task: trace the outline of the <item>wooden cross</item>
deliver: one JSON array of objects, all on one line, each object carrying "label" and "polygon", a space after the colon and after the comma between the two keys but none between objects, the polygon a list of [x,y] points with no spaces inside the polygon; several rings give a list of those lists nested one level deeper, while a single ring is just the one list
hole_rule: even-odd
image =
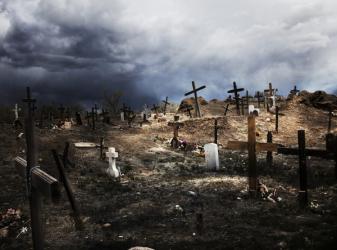
[{"label": "wooden cross", "polygon": [[90,116],[89,111],[86,111],[86,117],[85,117],[87,121],[87,125],[89,128],[90,124]]},{"label": "wooden cross", "polygon": [[274,93],[275,89],[273,89],[272,84],[273,83],[269,83],[269,88],[264,90],[264,93],[267,94],[268,97],[270,97],[274,95]]},{"label": "wooden cross", "polygon": [[256,154],[263,151],[276,152],[279,145],[271,143],[262,143],[256,142],[256,132],[255,115],[248,115],[248,142],[238,141],[229,141],[226,149],[244,151],[248,150],[248,178],[249,190],[252,195],[255,195],[258,187],[257,184],[257,165]]},{"label": "wooden cross", "polygon": [[36,145],[35,140],[34,115],[33,104],[35,100],[31,98],[30,88],[27,86],[27,97],[23,101],[27,103],[27,115],[25,121],[25,129],[27,149],[26,160],[20,157],[14,158],[15,165],[19,173],[26,178],[27,193],[28,193],[30,207],[31,221],[32,235],[34,250],[42,250],[44,243],[43,225],[41,216],[42,214],[41,208],[42,204],[42,196],[44,196],[55,202],[59,200],[60,196],[59,184],[57,180],[42,170],[37,165]]},{"label": "wooden cross", "polygon": [[83,125],[81,117],[81,114],[78,112],[75,113],[76,119],[76,121],[77,125],[82,126]]},{"label": "wooden cross", "polygon": [[64,115],[65,107],[63,107],[62,103],[58,109],[60,112],[60,120],[63,121],[64,119]]},{"label": "wooden cross", "polygon": [[297,88],[297,86],[295,85],[293,90],[290,91],[290,93],[295,95],[300,92]]},{"label": "wooden cross", "polygon": [[263,96],[263,94],[258,91],[257,92],[255,96],[257,98],[258,102],[258,108],[260,108],[261,99]]},{"label": "wooden cross", "polygon": [[223,108],[225,108],[224,115],[225,116],[226,116],[228,111],[230,112],[229,107],[230,104],[229,103]]},{"label": "wooden cross", "polygon": [[195,83],[196,82],[192,81],[192,86],[193,90],[189,92],[185,93],[185,96],[187,96],[191,94],[194,94],[195,104],[195,113],[196,117],[201,117],[201,112],[199,106],[197,92],[207,87],[205,85],[198,88],[195,87]]},{"label": "wooden cross", "polygon": [[234,93],[235,99],[236,104],[237,114],[240,115],[240,103],[239,105],[240,100],[239,95],[240,97],[239,92],[244,91],[244,88],[237,88],[236,82],[233,82],[233,89],[228,91],[227,93]]},{"label": "wooden cross", "polygon": [[104,123],[109,124],[110,124],[110,117],[108,115],[109,113],[110,112],[104,109],[102,109],[102,114]]},{"label": "wooden cross", "polygon": [[164,115],[166,115],[166,111],[167,105],[171,105],[170,104],[168,101],[168,97],[166,97],[166,99],[161,102],[164,102]]},{"label": "wooden cross", "polygon": [[179,135],[178,134],[179,128],[184,126],[184,123],[177,121],[172,121],[168,123],[168,127],[169,126],[173,127],[173,137],[171,142],[171,146],[174,148],[178,148],[179,145],[178,140]]},{"label": "wooden cross", "polygon": [[337,137],[329,133],[326,137],[326,150],[316,149],[307,149],[305,145],[305,130],[298,130],[298,148],[293,148],[279,147],[277,151],[279,154],[292,155],[299,155],[299,163],[300,183],[299,200],[301,206],[305,206],[308,204],[307,185],[307,171],[306,156],[313,156],[328,159],[335,160],[335,175],[337,179]]},{"label": "wooden cross", "polygon": [[155,112],[158,117],[158,114],[159,106],[157,106],[154,104],[153,103],[153,107],[150,109]]}]

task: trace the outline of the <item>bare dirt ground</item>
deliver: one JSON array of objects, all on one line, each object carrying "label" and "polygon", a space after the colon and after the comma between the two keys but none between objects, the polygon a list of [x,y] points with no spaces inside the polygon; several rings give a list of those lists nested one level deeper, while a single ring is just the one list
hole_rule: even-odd
[{"label": "bare dirt ground", "polygon": [[[122,130],[100,123],[96,132],[86,127],[74,127],[69,130],[36,129],[39,145],[39,156],[43,169],[57,177],[56,170],[50,150],[54,148],[62,152],[65,141],[74,142],[85,141],[98,143],[100,137],[104,137],[106,145],[115,147],[119,155],[117,162],[124,175],[118,183],[105,174],[108,163],[99,159],[99,149],[76,149],[72,143],[70,157],[77,166],[66,170],[85,221],[85,230],[75,231],[69,203],[63,190],[63,197],[59,204],[44,203],[43,207],[46,224],[46,249],[127,249],[133,246],[145,246],[157,249],[337,249],[337,181],[334,177],[334,162],[310,157],[308,178],[310,203],[307,209],[300,209],[297,200],[299,182],[297,156],[274,155],[273,167],[267,167],[265,153],[258,154],[258,171],[260,180],[270,189],[277,189],[278,202],[274,203],[260,198],[250,199],[247,193],[247,153],[225,150],[228,140],[247,140],[247,117],[235,116],[235,111],[230,112],[227,118],[222,116],[224,102],[213,102],[202,107],[203,118],[190,120],[187,116],[181,115],[184,125],[179,131],[180,137],[190,143],[202,145],[213,141],[213,123],[215,115],[219,120],[220,165],[220,172],[206,171],[204,158],[196,153],[171,149],[167,142],[172,136],[172,128],[167,126],[167,122],[173,119],[173,114],[169,114],[164,122],[152,121],[152,125],[130,128],[118,121],[113,122],[123,126]],[[18,133],[9,125],[2,125],[0,133],[0,202],[1,222],[0,249],[32,249],[28,202],[25,196],[25,186],[23,178],[16,174],[12,161],[16,155],[24,156],[24,141],[16,140]],[[296,100],[281,108],[279,132],[272,135],[275,143],[297,147],[297,129],[306,129],[307,147],[324,148],[327,128],[327,115],[324,111],[297,104]],[[265,142],[269,130],[274,132],[275,116],[263,110],[257,120],[258,141]],[[19,234],[21,228],[28,226],[28,233]],[[11,208],[17,211],[5,217],[6,211]],[[332,128],[337,128],[337,122],[335,117]],[[202,214],[203,223],[197,218]]]}]

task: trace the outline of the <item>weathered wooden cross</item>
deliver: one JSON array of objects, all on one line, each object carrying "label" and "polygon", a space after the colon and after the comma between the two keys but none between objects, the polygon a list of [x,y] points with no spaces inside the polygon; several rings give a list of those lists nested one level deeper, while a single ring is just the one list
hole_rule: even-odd
[{"label": "weathered wooden cross", "polygon": [[279,147],[277,151],[279,154],[292,155],[299,155],[299,165],[300,183],[299,200],[301,206],[306,206],[308,202],[307,187],[307,171],[306,156],[312,156],[326,159],[335,160],[335,176],[337,180],[337,137],[332,134],[327,134],[326,139],[326,150],[318,149],[307,149],[305,139],[305,130],[298,130],[298,148],[293,148]]},{"label": "weathered wooden cross", "polygon": [[27,149],[27,161],[20,157],[14,158],[15,165],[19,173],[26,178],[26,184],[30,207],[32,235],[34,250],[42,250],[44,247],[44,238],[41,206],[42,208],[42,196],[48,198],[54,202],[58,201],[60,197],[60,193],[59,182],[53,177],[42,170],[37,165],[37,160],[35,139],[34,126],[34,119],[33,104],[35,100],[31,98],[30,88],[27,86],[27,98],[22,101],[27,102],[27,113],[25,121],[25,129]]},{"label": "weathered wooden cross", "polygon": [[256,142],[256,132],[255,115],[248,115],[248,142],[238,141],[229,141],[227,145],[227,149],[244,151],[248,150],[248,176],[249,192],[253,195],[255,195],[258,187],[257,182],[258,184],[257,177],[257,161],[256,154],[263,151],[276,152],[278,147],[278,144],[268,143],[264,143]]},{"label": "weathered wooden cross", "polygon": [[292,90],[289,92],[293,95],[295,95],[300,92],[297,88],[297,86],[295,85],[293,90]]},{"label": "weathered wooden cross", "polygon": [[170,104],[168,101],[168,97],[166,95],[166,99],[162,101],[164,104],[164,115],[166,115],[166,113],[167,105],[171,105]]},{"label": "weathered wooden cross", "polygon": [[95,109],[96,108],[92,107],[91,115],[92,123],[92,129],[95,130],[95,120],[96,122],[95,113]]},{"label": "weathered wooden cross", "polygon": [[230,104],[228,103],[225,107],[224,105],[225,111],[224,112],[224,116],[226,116],[228,111],[230,112],[229,107]]},{"label": "weathered wooden cross", "polygon": [[226,92],[229,93],[234,93],[234,96],[236,104],[237,114],[240,115],[240,97],[239,92],[244,91],[244,88],[237,88],[236,82],[233,82],[233,89]]},{"label": "weathered wooden cross", "polygon": [[196,82],[192,81],[192,86],[193,90],[189,92],[185,93],[185,96],[187,96],[191,94],[194,94],[195,108],[195,116],[200,118],[201,116],[201,112],[199,107],[198,98],[197,92],[207,87],[205,85],[198,88],[195,87],[195,83]]},{"label": "weathered wooden cross", "polygon": [[179,139],[178,131],[179,133],[179,128],[184,126],[184,123],[177,121],[172,121],[168,123],[168,127],[169,126],[173,127],[173,137],[171,142],[171,146],[174,148],[178,148],[179,144],[178,137]]}]

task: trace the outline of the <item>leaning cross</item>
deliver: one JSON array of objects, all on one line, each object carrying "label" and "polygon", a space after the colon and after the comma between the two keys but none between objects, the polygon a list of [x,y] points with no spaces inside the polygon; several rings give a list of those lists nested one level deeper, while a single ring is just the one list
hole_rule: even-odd
[{"label": "leaning cross", "polygon": [[195,83],[196,82],[192,81],[192,86],[193,90],[187,93],[185,93],[185,96],[187,96],[191,94],[194,94],[195,104],[195,113],[196,117],[201,117],[201,112],[199,106],[197,92],[207,87],[205,85],[198,88],[195,87]]},{"label": "leaning cross", "polygon": [[168,97],[166,97],[166,99],[161,102],[164,102],[164,115],[166,115],[166,113],[167,105],[171,105],[170,104],[168,101]]},{"label": "leaning cross", "polygon": [[228,91],[227,93],[234,93],[234,96],[236,104],[237,114],[240,115],[240,103],[239,92],[244,91],[244,88],[237,88],[236,82],[233,82],[233,89]]},{"label": "leaning cross", "polygon": [[249,190],[252,195],[255,195],[257,190],[257,162],[256,153],[263,152],[261,151],[277,152],[278,145],[271,143],[264,143],[256,142],[256,132],[255,115],[248,115],[248,142],[238,141],[229,141],[227,145],[227,149],[234,150],[238,150],[243,151],[248,150],[248,176]]}]

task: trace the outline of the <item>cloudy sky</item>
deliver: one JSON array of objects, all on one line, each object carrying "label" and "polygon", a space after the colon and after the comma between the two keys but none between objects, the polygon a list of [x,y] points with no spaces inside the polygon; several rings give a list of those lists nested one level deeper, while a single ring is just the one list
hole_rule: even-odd
[{"label": "cloudy sky", "polygon": [[280,90],[281,94],[286,94],[295,84],[301,89],[337,92],[337,1],[333,0],[235,0],[60,0],[0,0],[0,102],[11,103],[21,98],[27,85],[31,86],[38,100],[67,103],[72,102],[90,103],[99,101],[105,95],[117,90],[122,90],[126,100],[136,105],[155,102],[167,96],[176,101],[182,100],[184,93],[190,90],[192,80],[196,81],[197,85],[206,84],[207,88],[200,93],[207,98],[225,98],[233,80],[250,91],[263,90],[270,81]]}]

